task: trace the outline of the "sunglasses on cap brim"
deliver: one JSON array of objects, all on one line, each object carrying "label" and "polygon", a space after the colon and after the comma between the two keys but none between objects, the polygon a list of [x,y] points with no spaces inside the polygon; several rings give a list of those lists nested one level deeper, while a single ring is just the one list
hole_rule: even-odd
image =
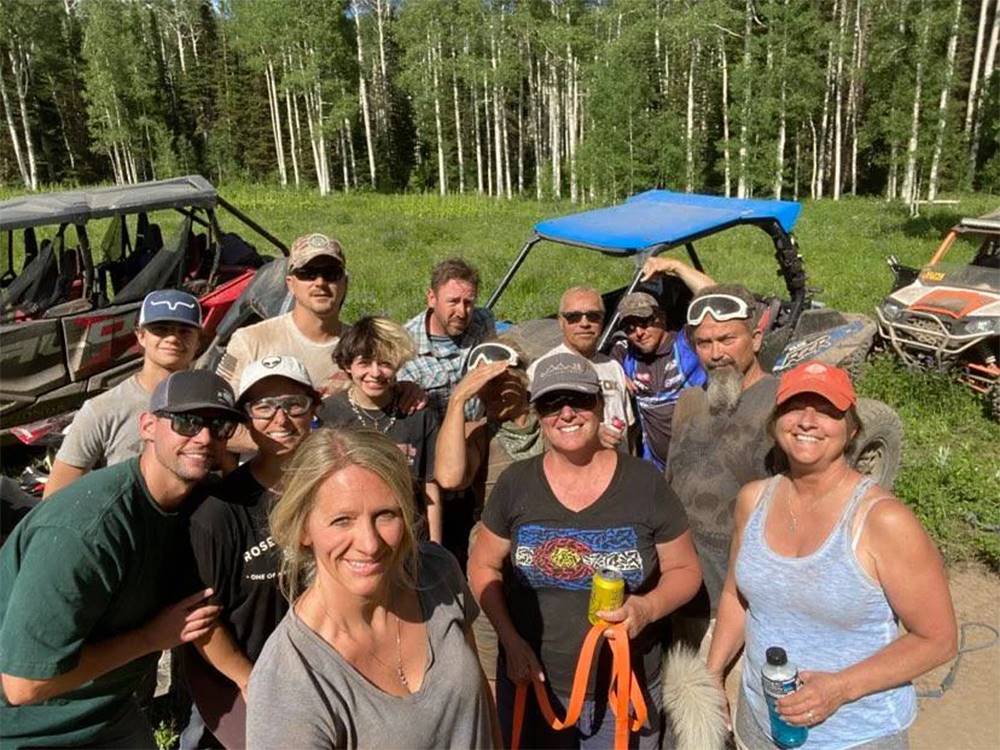
[{"label": "sunglasses on cap brim", "polygon": [[520,359],[516,351],[510,347],[499,343],[487,343],[478,345],[471,350],[466,365],[466,371],[470,371],[483,364],[488,364],[496,362],[505,362],[511,366],[519,366]]},{"label": "sunglasses on cap brim", "polygon": [[724,322],[732,320],[747,320],[752,316],[748,303],[740,298],[729,294],[717,293],[697,298],[689,306],[687,316],[687,323],[693,326],[700,325],[709,314],[718,322]]}]

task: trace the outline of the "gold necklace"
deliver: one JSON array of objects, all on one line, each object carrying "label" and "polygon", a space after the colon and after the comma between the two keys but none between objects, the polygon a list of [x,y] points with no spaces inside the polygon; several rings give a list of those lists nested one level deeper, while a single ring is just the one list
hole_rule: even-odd
[{"label": "gold necklace", "polygon": [[[825,492],[818,497],[813,499],[806,508],[810,514],[818,505],[836,492],[850,473],[849,467],[843,471],[841,476],[833,488]],[[798,526],[798,518],[792,507],[790,492],[785,497],[789,518],[788,527],[791,534],[793,535],[797,534]]]}]

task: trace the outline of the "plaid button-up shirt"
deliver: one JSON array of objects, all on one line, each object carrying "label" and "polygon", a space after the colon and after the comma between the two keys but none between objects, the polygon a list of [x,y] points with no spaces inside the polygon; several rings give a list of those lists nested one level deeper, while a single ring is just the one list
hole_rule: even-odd
[{"label": "plaid button-up shirt", "polygon": [[[475,308],[470,325],[458,340],[452,339],[441,346],[432,340],[427,331],[427,318],[429,311],[425,310],[407,322],[405,327],[416,345],[416,357],[403,365],[398,374],[398,379],[412,381],[420,385],[428,394],[428,407],[434,409],[439,418],[443,419],[449,397],[455,384],[460,380],[468,354],[473,347],[495,335],[495,320],[491,311],[484,308]],[[466,419],[474,419],[480,409],[479,399],[472,399],[466,405]]]}]

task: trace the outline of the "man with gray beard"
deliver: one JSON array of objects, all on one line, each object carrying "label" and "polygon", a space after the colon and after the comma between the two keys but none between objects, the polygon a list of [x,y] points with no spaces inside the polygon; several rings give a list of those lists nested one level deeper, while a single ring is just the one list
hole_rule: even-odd
[{"label": "man with gray beard", "polygon": [[775,400],[778,379],[764,372],[757,359],[763,336],[757,325],[760,311],[752,295],[742,286],[725,284],[706,287],[697,292],[689,306],[687,320],[692,342],[708,377],[706,389],[688,388],[679,396],[672,422],[672,442],[665,476],[685,506],[705,579],[702,592],[678,613],[683,637],[698,646],[715,615],[727,569],[735,502],[738,491],[747,482],[772,475],[769,455],[774,444],[765,426]]}]

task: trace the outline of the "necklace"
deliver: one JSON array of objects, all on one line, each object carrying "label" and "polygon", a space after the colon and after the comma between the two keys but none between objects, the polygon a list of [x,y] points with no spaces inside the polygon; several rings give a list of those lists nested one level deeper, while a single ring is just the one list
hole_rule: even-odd
[{"label": "necklace", "polygon": [[381,418],[376,416],[371,415],[355,401],[352,390],[348,390],[348,398],[349,404],[356,418],[363,427],[371,427],[377,431],[385,434],[392,428],[396,421],[396,407],[395,396],[389,406],[391,410],[387,421],[384,426],[381,426]]},{"label": "necklace", "polygon": [[[823,501],[834,494],[840,487],[850,472],[850,468],[846,468],[843,472],[839,479],[832,489],[825,492],[811,501],[806,509],[810,513]],[[798,526],[798,517],[793,510],[790,493],[785,495],[786,506],[789,514],[788,529],[792,535],[797,534]]]}]

